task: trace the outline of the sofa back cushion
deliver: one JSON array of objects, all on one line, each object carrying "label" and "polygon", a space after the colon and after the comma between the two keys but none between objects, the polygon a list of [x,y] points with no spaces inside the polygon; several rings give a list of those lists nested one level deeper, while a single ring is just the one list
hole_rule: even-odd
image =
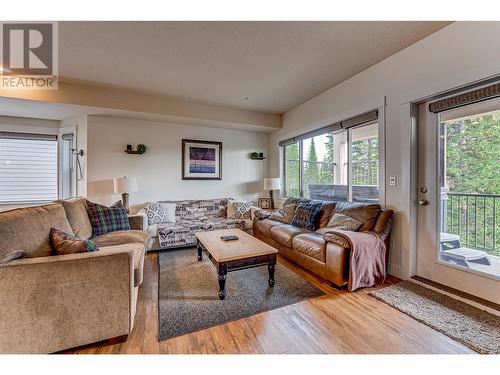
[{"label": "sofa back cushion", "polygon": [[381,206],[377,204],[355,203],[351,202],[337,202],[333,210],[332,215],[335,213],[340,213],[355,219],[362,223],[358,230],[359,231],[367,231],[372,229],[379,214],[381,210]]},{"label": "sofa back cushion", "polygon": [[176,204],[176,222],[180,222],[186,220],[195,219],[201,216],[208,219],[213,218],[223,218],[227,217],[227,210],[228,200],[232,200],[232,198],[216,198],[218,199],[195,200],[178,200],[158,201],[158,203],[171,203]]},{"label": "sofa back cushion", "polygon": [[87,211],[87,199],[83,197],[75,198],[64,200],[59,201],[62,205],[66,213],[67,218],[75,236],[81,239],[89,239],[92,235],[92,227]]},{"label": "sofa back cushion", "polygon": [[30,257],[41,257],[55,254],[54,253],[50,243],[50,231],[52,227],[63,231],[72,235],[73,233],[71,226],[66,216],[65,210],[61,203],[52,203],[45,205],[15,209],[10,211],[0,212],[0,258],[15,251],[24,251]]}]

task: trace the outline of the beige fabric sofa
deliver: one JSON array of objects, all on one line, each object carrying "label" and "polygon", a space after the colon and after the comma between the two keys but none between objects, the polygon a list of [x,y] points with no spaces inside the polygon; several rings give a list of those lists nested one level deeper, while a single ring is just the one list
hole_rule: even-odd
[{"label": "beige fabric sofa", "polygon": [[101,248],[97,252],[66,255],[54,255],[49,240],[49,230],[53,227],[86,239],[92,237],[92,229],[86,210],[86,198],[76,198],[44,205],[0,212],[0,259],[15,251],[23,251],[29,254],[29,258],[13,260],[0,266],[0,353],[51,353],[107,339],[128,335],[133,328],[139,286],[142,282],[145,251],[150,239],[148,232],[144,231],[142,218],[131,217],[131,231],[118,231],[91,238]]}]

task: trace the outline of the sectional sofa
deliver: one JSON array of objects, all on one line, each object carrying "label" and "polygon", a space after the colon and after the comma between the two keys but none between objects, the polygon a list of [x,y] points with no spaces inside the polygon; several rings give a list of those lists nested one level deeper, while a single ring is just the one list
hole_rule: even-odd
[{"label": "sectional sofa", "polygon": [[[28,254],[27,258],[13,260],[0,265],[0,353],[51,353],[107,339],[126,336],[133,330],[139,286],[142,282],[145,251],[150,241],[149,233],[143,230],[143,217],[133,215],[129,219],[132,230],[111,232],[92,238],[92,228],[87,212],[85,198],[76,198],[43,205],[0,212],[0,259],[14,252],[22,251]],[[54,255],[49,239],[49,231],[53,227],[85,239],[91,238],[99,247],[100,251],[65,255]]]}]

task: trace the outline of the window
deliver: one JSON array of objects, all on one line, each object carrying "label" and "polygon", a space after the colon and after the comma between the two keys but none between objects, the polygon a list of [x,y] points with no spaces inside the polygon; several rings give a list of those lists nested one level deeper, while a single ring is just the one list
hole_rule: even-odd
[{"label": "window", "polygon": [[0,132],[0,203],[20,203],[39,202],[56,200],[58,196],[57,138],[55,135],[47,135],[4,132]]},{"label": "window", "polygon": [[284,158],[284,178],[285,196],[301,196],[312,199],[349,201],[360,202],[379,202],[379,145],[377,111],[366,114],[293,139],[281,142]]}]

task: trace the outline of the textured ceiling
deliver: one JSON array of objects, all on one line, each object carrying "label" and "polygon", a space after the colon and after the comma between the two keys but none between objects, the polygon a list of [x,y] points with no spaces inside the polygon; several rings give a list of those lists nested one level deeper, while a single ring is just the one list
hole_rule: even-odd
[{"label": "textured ceiling", "polygon": [[60,74],[63,80],[152,92],[210,104],[269,112],[282,113],[386,58],[445,26],[449,22],[60,22],[59,27],[60,50],[59,48]]}]

